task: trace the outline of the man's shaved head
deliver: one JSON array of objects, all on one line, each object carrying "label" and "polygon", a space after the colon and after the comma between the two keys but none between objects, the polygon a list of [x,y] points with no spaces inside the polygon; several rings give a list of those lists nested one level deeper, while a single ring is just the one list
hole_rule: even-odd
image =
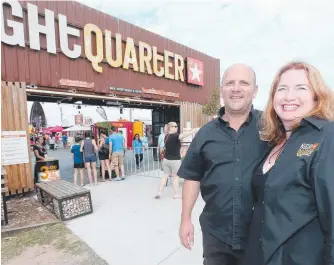
[{"label": "man's shaved head", "polygon": [[224,73],[222,83],[221,90],[221,94],[224,101],[225,106],[225,110],[230,113],[234,113],[238,115],[242,113],[248,113],[250,110],[252,105],[252,101],[255,97],[258,89],[256,83],[256,76],[254,70],[250,66],[243,64],[234,64],[226,69]]},{"label": "man's shaved head", "polygon": [[247,69],[252,72],[254,79],[254,86],[256,86],[256,76],[255,72],[252,67],[249,66],[245,64],[237,63],[239,64],[234,64],[228,67],[225,71],[223,75],[222,82],[224,82],[224,79],[229,70],[233,69],[234,68],[242,68]]}]

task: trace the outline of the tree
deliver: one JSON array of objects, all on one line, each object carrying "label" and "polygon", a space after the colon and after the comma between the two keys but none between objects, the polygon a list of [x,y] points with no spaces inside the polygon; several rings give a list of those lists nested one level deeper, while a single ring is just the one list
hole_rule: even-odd
[{"label": "tree", "polygon": [[105,129],[107,133],[108,136],[111,130],[111,122],[109,121],[105,121],[107,122],[97,122],[96,125],[97,127]]},{"label": "tree", "polygon": [[215,88],[216,89],[213,89],[211,98],[210,102],[207,103],[203,105],[203,109],[202,110],[203,114],[207,115],[208,116],[212,116],[216,115],[218,111],[220,108],[220,95],[219,90]]}]

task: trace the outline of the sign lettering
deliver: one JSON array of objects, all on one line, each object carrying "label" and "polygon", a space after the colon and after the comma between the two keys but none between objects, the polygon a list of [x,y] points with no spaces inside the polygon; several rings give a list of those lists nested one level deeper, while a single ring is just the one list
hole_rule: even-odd
[{"label": "sign lettering", "polygon": [[[113,34],[110,30],[104,29],[104,32],[96,25],[89,23],[84,26],[83,32],[84,38],[84,47],[83,51],[87,59],[91,62],[93,69],[99,73],[103,73],[103,68],[106,66],[101,63],[105,60],[110,67],[116,68],[131,69],[136,72],[144,73],[178,81],[185,82],[185,73],[188,73],[186,82],[196,85],[204,85],[204,72],[203,62],[193,59],[187,69],[185,69],[185,58],[178,54],[166,50],[160,55],[156,46],[151,46],[147,43],[139,41],[137,46],[133,38],[127,37],[124,48],[121,34],[117,33]],[[41,50],[40,35],[45,35],[47,52],[53,54],[57,54],[56,25],[54,12],[48,9],[44,9],[45,19],[45,23],[40,24],[37,6],[27,2],[28,29],[30,48],[34,50]],[[11,0],[9,1],[2,1],[1,13],[3,20],[1,24],[2,36],[2,42],[11,45],[18,45],[25,48],[25,32],[22,7],[18,0]],[[61,51],[69,58],[75,59],[81,56],[82,52],[82,46],[74,43],[73,48],[69,49],[69,35],[78,41],[81,34],[80,30],[67,25],[67,17],[62,14],[58,14],[59,43]],[[4,17],[4,5],[10,6],[12,15],[16,20],[9,19]],[[12,28],[12,34],[7,34],[8,28]]]}]

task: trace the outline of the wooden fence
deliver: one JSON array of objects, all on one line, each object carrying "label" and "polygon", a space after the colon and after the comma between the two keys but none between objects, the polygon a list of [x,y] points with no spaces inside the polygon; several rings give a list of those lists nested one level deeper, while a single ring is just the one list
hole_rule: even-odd
[{"label": "wooden fence", "polygon": [[27,99],[25,83],[17,82],[7,82],[1,81],[1,131],[27,131],[27,140],[29,156],[29,163],[23,164],[5,166],[7,174],[7,182],[9,193],[11,195],[18,194],[32,190],[34,186],[31,164],[30,151],[29,135],[27,105]]},{"label": "wooden fence", "polygon": [[197,103],[192,103],[183,102],[180,106],[180,121],[181,131],[183,131],[183,129],[187,127],[186,125],[189,120],[191,123],[191,128],[196,128],[201,127],[211,120],[212,118],[202,113],[202,105]]}]

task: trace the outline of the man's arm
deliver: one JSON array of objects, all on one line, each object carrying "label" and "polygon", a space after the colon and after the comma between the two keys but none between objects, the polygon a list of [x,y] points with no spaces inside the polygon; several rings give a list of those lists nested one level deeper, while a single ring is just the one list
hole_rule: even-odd
[{"label": "man's arm", "polygon": [[182,205],[181,222],[179,234],[182,245],[190,251],[194,243],[194,227],[191,220],[192,211],[198,197],[200,188],[200,181],[185,180],[183,185],[182,198]]},{"label": "man's arm", "polygon": [[204,158],[201,152],[202,141],[202,137],[199,132],[195,137],[190,145],[186,155],[184,159],[178,172],[178,175],[184,179],[183,189],[182,194],[182,209],[180,229],[179,234],[182,245],[187,249],[191,250],[194,242],[194,227],[192,223],[191,217],[194,206],[199,194],[200,188],[200,183],[205,173],[206,167],[205,169]]},{"label": "man's arm", "polygon": [[191,216],[193,208],[199,195],[200,187],[200,181],[184,180],[183,188],[182,193],[182,210],[181,219],[184,220],[191,220]]}]

